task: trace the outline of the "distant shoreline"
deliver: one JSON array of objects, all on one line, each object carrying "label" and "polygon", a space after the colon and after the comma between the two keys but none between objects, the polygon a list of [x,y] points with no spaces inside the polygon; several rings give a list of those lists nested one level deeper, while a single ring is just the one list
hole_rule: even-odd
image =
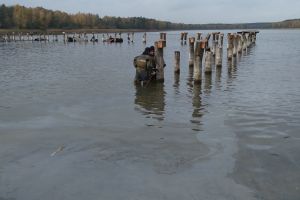
[{"label": "distant shoreline", "polygon": [[117,33],[140,32],[151,32],[166,31],[170,31],[168,30],[154,30],[136,29],[49,29],[45,30],[33,29],[0,29],[0,34],[3,33],[10,33],[14,32],[17,33],[53,33],[58,34],[63,32],[68,33],[94,33],[92,32],[99,33]]},{"label": "distant shoreline", "polygon": [[68,33],[121,33],[142,32],[154,32],[175,31],[183,31],[208,30],[271,30],[296,29],[300,29],[300,28],[247,28],[242,29],[234,28],[229,28],[227,29],[184,29],[186,30],[180,29],[176,30],[172,29],[166,30],[158,30],[138,29],[49,29],[45,30],[33,29],[0,29],[0,34],[11,33],[15,32],[16,33],[39,33],[58,34],[62,34],[63,32]]}]

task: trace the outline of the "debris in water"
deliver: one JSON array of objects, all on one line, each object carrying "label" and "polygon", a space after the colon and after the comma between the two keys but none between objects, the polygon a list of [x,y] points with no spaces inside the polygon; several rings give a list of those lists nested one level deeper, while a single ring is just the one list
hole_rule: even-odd
[{"label": "debris in water", "polygon": [[64,150],[62,149],[66,148],[64,146],[60,146],[58,149],[51,154],[51,157],[55,156],[56,154],[62,151]]}]

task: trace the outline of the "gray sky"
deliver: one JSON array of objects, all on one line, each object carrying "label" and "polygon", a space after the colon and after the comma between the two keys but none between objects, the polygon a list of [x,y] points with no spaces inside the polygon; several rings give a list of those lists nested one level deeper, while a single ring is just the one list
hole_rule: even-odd
[{"label": "gray sky", "polygon": [[106,15],[110,16],[133,17],[144,16],[142,17],[152,18],[174,22],[193,23],[228,23],[261,22],[269,22],[280,21],[288,19],[300,18],[300,0],[216,0],[0,0],[0,4],[12,5],[17,3],[26,6],[35,7],[40,6],[49,9],[65,11],[69,13],[83,12],[87,12],[100,15],[101,17]]}]

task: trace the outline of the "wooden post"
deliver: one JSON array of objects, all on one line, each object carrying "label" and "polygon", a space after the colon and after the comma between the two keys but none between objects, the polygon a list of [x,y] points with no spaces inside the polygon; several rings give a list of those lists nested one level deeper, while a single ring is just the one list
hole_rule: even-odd
[{"label": "wooden post", "polygon": [[205,73],[211,73],[212,71],[212,53],[210,49],[207,49],[205,53]]},{"label": "wooden post", "polygon": [[166,42],[166,33],[160,33],[160,40],[165,40]]},{"label": "wooden post", "polygon": [[251,44],[250,39],[250,35],[248,31],[246,34],[247,48],[249,48]]},{"label": "wooden post", "polygon": [[180,51],[176,51],[174,52],[175,54],[175,64],[174,73],[179,74],[180,72]]},{"label": "wooden post", "polygon": [[212,46],[211,50],[213,57],[215,55],[216,51],[216,44],[217,46],[216,35],[219,33],[212,33],[212,37],[213,35],[212,40]]},{"label": "wooden post", "polygon": [[184,34],[184,39],[186,42],[188,34],[186,31]]},{"label": "wooden post", "polygon": [[219,44],[218,43],[216,50],[216,54],[215,59],[216,67],[221,67],[222,65],[223,50],[222,46]]},{"label": "wooden post", "polygon": [[147,37],[146,33],[144,33],[143,38],[143,42],[146,43],[147,41]]},{"label": "wooden post", "polygon": [[242,35],[242,48],[245,52],[247,49],[247,45],[246,36],[244,32]]},{"label": "wooden post", "polygon": [[229,32],[227,36],[228,40],[227,55],[227,59],[230,60],[232,59],[233,55],[233,44],[234,46],[233,42],[234,36],[230,33]]},{"label": "wooden post", "polygon": [[182,31],[180,34],[180,39],[182,43],[184,39],[184,33]]},{"label": "wooden post", "polygon": [[134,32],[132,32],[131,42],[133,43],[134,41]]},{"label": "wooden post", "polygon": [[193,76],[194,80],[194,83],[197,84],[201,83],[202,77],[202,63],[203,55],[206,43],[205,41],[196,41],[195,44],[195,55],[194,72]]},{"label": "wooden post", "polygon": [[194,63],[194,56],[195,58],[194,53],[194,47],[195,39],[196,38],[193,37],[189,38],[189,66],[192,67],[193,67]]},{"label": "wooden post", "polygon": [[238,44],[237,35],[235,34],[233,34],[233,57],[236,57],[237,53]]},{"label": "wooden post", "polygon": [[238,46],[237,51],[240,55],[242,52],[242,38],[240,34],[237,35],[238,41]]},{"label": "wooden post", "polygon": [[202,33],[197,33],[196,36],[196,40],[199,41],[201,40],[201,37]]},{"label": "wooden post", "polygon": [[164,81],[164,70],[165,64],[163,56],[163,49],[165,46],[165,41],[161,40],[155,42],[155,53],[156,67],[157,71],[156,76],[156,80],[162,82]]},{"label": "wooden post", "polygon": [[224,35],[225,34],[221,33],[219,39],[219,44],[223,49],[223,43]]}]

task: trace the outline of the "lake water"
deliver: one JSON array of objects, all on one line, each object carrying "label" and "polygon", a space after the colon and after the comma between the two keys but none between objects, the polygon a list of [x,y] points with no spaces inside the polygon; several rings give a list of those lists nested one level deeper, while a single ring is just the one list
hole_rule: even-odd
[{"label": "lake water", "polygon": [[[142,33],[135,33],[135,43],[111,44],[100,43],[25,42],[0,43],[0,200],[25,199],[215,199],[300,199],[300,30],[261,30],[257,37],[257,42],[243,55],[237,57],[236,66],[227,62],[225,47],[222,68],[214,68],[211,76],[203,74],[202,86],[194,86],[188,64],[188,45],[180,45],[180,32],[167,32],[167,46],[164,50],[165,67],[165,82],[161,84],[151,84],[146,88],[135,86],[133,82],[135,71],[132,62],[135,56],[141,54],[145,46],[142,42]],[[179,77],[174,75],[174,52],[177,50],[181,52],[181,73]],[[147,47],[159,38],[159,33],[147,33]],[[189,36],[195,35],[196,31],[189,31]]]}]

